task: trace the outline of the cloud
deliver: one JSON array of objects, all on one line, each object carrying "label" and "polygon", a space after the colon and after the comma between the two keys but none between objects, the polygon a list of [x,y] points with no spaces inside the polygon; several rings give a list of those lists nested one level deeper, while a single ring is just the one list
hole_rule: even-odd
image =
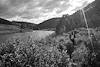
[{"label": "cloud", "polygon": [[6,18],[10,20],[19,20],[28,21],[36,23],[39,23],[43,21],[44,20],[46,20],[53,17],[57,17],[62,16],[62,15],[67,13],[71,14],[80,8],[84,7],[85,6],[89,3],[93,1],[91,0],[44,0],[46,1],[42,0],[0,0],[0,17]]},{"label": "cloud", "polygon": [[76,11],[85,7],[90,3],[96,0],[75,0],[77,1],[73,0],[71,1],[70,2],[71,8],[70,6],[71,10],[72,11]]},{"label": "cloud", "polygon": [[6,18],[15,16],[19,14],[21,13],[18,11],[21,7],[22,8],[27,4],[33,0],[0,0],[0,16],[3,17],[8,17]]}]

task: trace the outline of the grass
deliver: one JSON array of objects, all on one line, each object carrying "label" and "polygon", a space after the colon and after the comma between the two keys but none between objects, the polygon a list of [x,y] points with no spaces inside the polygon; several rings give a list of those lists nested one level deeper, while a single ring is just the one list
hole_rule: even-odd
[{"label": "grass", "polygon": [[[32,38],[32,40],[40,40],[52,34],[53,33],[55,32],[53,31],[37,31],[36,30],[29,32],[24,32],[14,33],[10,34],[12,33],[8,34],[9,33],[3,34],[5,33],[1,34],[0,35],[0,43],[4,42],[9,39],[14,38],[12,39],[16,38],[23,39],[25,42],[28,38],[28,36],[31,36]],[[11,31],[10,30],[10,32],[11,32]]]},{"label": "grass", "polygon": [[[0,44],[0,67],[92,67],[94,66],[90,63],[95,64],[94,60],[96,60],[97,63],[96,57],[92,54],[96,54],[92,52],[91,48],[91,44],[89,39],[85,40],[84,37],[88,37],[86,35],[82,37],[81,36],[77,38],[76,39],[76,45],[73,45],[71,41],[69,40],[68,35],[63,35],[59,36],[50,36],[46,38],[39,41],[38,40],[34,41],[33,41],[32,37],[29,36],[26,40],[21,39],[20,37],[9,39],[9,40],[5,42]],[[98,47],[99,41],[95,43],[94,41],[93,41],[95,45],[95,47]],[[96,51],[98,54],[99,57],[99,47],[97,51]],[[71,54],[71,59],[70,57]],[[79,33],[78,34],[79,36]]]}]

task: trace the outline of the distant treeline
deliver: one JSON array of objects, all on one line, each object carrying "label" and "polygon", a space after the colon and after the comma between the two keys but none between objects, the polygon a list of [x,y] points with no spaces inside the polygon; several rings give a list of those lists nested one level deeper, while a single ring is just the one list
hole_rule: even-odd
[{"label": "distant treeline", "polygon": [[24,28],[31,29],[36,29],[36,24],[32,23],[25,22],[17,21],[10,21],[0,18],[0,24],[11,25],[16,26],[22,29],[26,29]]},{"label": "distant treeline", "polygon": [[32,29],[36,29],[36,24],[33,23],[23,22],[12,21],[12,24],[18,26],[20,26],[22,29],[27,28]]}]

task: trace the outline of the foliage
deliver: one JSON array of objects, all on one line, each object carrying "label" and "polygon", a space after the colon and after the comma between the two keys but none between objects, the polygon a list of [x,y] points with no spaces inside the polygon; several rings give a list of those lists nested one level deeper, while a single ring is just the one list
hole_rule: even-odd
[{"label": "foliage", "polygon": [[[29,40],[23,41],[22,39],[18,38],[9,39],[9,40],[4,43],[1,43],[0,46],[0,67],[92,67],[90,63],[95,64],[95,62],[97,63],[97,61],[94,60],[98,59],[95,57],[95,53],[93,53],[90,47],[91,47],[91,43],[89,39],[88,41],[88,37],[87,40],[84,39],[85,37],[82,39],[79,38],[83,36],[82,35],[76,39],[76,45],[72,44],[72,43],[68,37],[68,35],[61,35],[59,36],[50,36],[45,39],[38,41],[33,41],[30,36],[28,39]],[[93,43],[96,45],[97,45],[97,43]],[[99,47],[97,51],[99,52]],[[99,46],[98,44],[97,48]],[[99,58],[99,53],[98,56]],[[79,36],[79,33],[78,34]]]}]

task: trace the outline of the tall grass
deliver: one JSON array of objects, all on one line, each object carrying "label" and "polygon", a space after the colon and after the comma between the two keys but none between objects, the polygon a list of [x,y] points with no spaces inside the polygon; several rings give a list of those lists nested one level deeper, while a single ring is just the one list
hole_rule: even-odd
[{"label": "tall grass", "polygon": [[[83,41],[77,41],[77,45],[73,46],[71,42],[70,41],[69,39],[68,41],[68,37],[64,36],[58,36],[54,37],[50,36],[48,38],[38,41],[33,41],[30,36],[28,39],[29,40],[23,41],[22,39],[18,38],[9,39],[9,40],[4,43],[1,43],[0,46],[0,67],[84,67],[89,66],[89,62],[90,52],[91,52],[89,48],[88,46],[87,48],[87,44],[91,44],[90,43]],[[70,56],[68,52],[72,52],[71,53],[72,58],[70,58]]]}]

